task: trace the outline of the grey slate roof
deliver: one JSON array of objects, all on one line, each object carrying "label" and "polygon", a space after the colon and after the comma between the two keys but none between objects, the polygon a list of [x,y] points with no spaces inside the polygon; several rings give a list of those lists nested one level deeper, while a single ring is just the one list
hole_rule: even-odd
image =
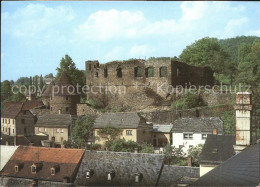
[{"label": "grey slate roof", "polygon": [[162,173],[159,181],[158,186],[176,186],[179,184],[184,184],[182,183],[190,184],[200,177],[200,168],[198,167],[180,166],[168,165],[164,165]]},{"label": "grey slate roof", "polygon": [[67,127],[71,125],[72,125],[72,116],[69,114],[47,114],[45,115],[39,116],[38,119],[37,124],[36,122],[35,127]]},{"label": "grey slate roof", "polygon": [[172,132],[198,132],[196,133],[206,132],[211,133],[215,128],[218,129],[218,133],[223,133],[223,121],[218,117],[210,117],[206,118],[181,118],[177,120],[175,120],[173,125]]},{"label": "grey slate roof", "polygon": [[209,172],[192,184],[192,186],[255,186],[259,185],[260,180],[259,171],[260,173],[259,165],[260,155],[260,142],[256,144],[246,148],[245,150],[238,154],[232,157]]},{"label": "grey slate roof", "polygon": [[145,125],[145,120],[137,113],[130,112],[128,113],[104,113],[99,116],[95,121],[94,126],[94,128],[103,128],[109,126],[115,127],[118,128],[136,128],[141,124]]},{"label": "grey slate roof", "polygon": [[157,132],[170,133],[173,126],[172,124],[163,125],[157,124],[153,124],[153,132]]},{"label": "grey slate roof", "polygon": [[[75,184],[82,186],[105,186],[109,185],[118,186],[130,186],[134,185],[145,186],[155,186],[156,183],[163,165],[163,160],[164,156],[160,154],[135,153],[117,152],[93,151],[86,151],[84,155],[76,177]],[[107,180],[107,172],[112,170],[116,173],[114,177],[111,182]],[[134,179],[136,173],[142,173],[143,177],[139,183],[136,183]],[[94,174],[90,178],[86,179],[86,173],[87,169],[93,169]]]},{"label": "grey slate roof", "polygon": [[235,153],[233,146],[236,142],[235,136],[225,135],[215,135],[209,134],[206,140],[201,153],[200,156],[200,164],[219,164],[223,162],[233,156]]}]

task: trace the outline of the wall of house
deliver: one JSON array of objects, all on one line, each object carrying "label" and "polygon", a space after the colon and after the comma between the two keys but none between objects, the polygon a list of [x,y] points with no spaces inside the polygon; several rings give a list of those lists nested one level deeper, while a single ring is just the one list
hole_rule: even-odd
[{"label": "wall of house", "polygon": [[200,165],[200,177],[201,177],[216,167],[218,165]]},{"label": "wall of house", "polygon": [[250,145],[251,125],[251,111],[243,110],[236,110],[236,145]]},{"label": "wall of house", "polygon": [[137,132],[137,142],[139,143],[143,143],[145,142],[153,144],[152,143],[152,126],[146,126],[148,127],[142,126],[144,127],[140,126],[142,127],[138,127]]},{"label": "wall of house", "polygon": [[[137,130],[135,129],[122,129],[122,132],[120,136],[118,137],[121,139],[123,139],[123,137],[126,141],[131,140],[135,142],[137,142]],[[94,129],[94,136],[96,137],[95,139],[95,143],[98,144],[105,145],[105,143],[107,140],[108,139],[101,138],[98,133],[98,131],[101,129]],[[132,135],[126,135],[126,131],[128,130],[131,130],[132,131]]]},{"label": "wall of house", "polygon": [[[15,136],[16,136],[16,120],[11,118],[1,118],[1,132],[6,135]],[[9,128],[10,130],[10,135],[9,132]]]},{"label": "wall of house", "polygon": [[[40,133],[44,133],[49,135],[49,140],[52,140],[52,137],[55,137],[55,143],[62,144],[63,144],[64,139],[65,140],[69,140],[68,139],[70,135],[69,128],[54,128],[46,127],[42,126],[44,127],[35,127],[35,132],[36,134]],[[63,129],[63,133],[62,131]]]},{"label": "wall of house", "polygon": [[188,152],[188,150],[190,146],[194,146],[194,147],[200,144],[204,144],[206,139],[202,139],[202,133],[193,133],[193,139],[184,139],[183,134],[185,133],[172,133],[172,146],[176,147],[174,148],[179,148],[180,145],[184,146],[183,147],[183,152],[187,154]]},{"label": "wall of house", "polygon": [[171,134],[170,133],[154,132],[152,134],[153,139],[152,141],[154,146],[157,147],[163,147],[167,145],[171,145],[171,140],[170,142],[171,136],[170,138]]}]

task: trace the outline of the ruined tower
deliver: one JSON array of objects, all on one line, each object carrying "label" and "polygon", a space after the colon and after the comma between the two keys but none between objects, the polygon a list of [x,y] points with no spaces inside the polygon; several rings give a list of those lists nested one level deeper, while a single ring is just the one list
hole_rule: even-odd
[{"label": "ruined tower", "polygon": [[252,97],[251,93],[247,92],[238,92],[236,96],[236,107],[235,105],[236,113],[236,145],[234,145],[234,148],[237,153],[241,151],[251,144],[252,142],[252,126],[251,128],[252,120]]}]

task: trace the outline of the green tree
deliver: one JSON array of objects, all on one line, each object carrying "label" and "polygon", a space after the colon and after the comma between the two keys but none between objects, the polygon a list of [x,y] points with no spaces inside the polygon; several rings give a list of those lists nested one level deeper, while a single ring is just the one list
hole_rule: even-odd
[{"label": "green tree", "polygon": [[51,73],[46,75],[45,74],[44,78],[54,78],[53,73]]},{"label": "green tree", "polygon": [[35,78],[35,82],[36,92],[37,94],[38,88],[38,76],[36,74]]},{"label": "green tree", "polygon": [[44,85],[43,78],[41,74],[40,79],[40,84],[39,85],[40,89],[42,89]]},{"label": "green tree", "polygon": [[73,147],[84,148],[85,148],[88,142],[92,137],[93,133],[94,116],[85,116],[83,117],[78,117],[78,118],[75,123],[74,127],[72,129],[72,141],[70,142]]},{"label": "green tree", "polygon": [[69,76],[72,83],[75,87],[77,84],[77,83],[82,86],[85,84],[85,75],[84,71],[78,70],[75,64],[70,56],[66,54],[64,58],[63,56],[60,62],[60,66],[56,69],[57,71],[56,81],[57,80],[58,80],[62,72],[65,71],[65,73]]},{"label": "green tree", "polygon": [[31,76],[30,75],[29,85],[31,86],[32,85],[32,81],[33,81]]},{"label": "green tree", "polygon": [[203,146],[203,144],[200,144],[194,147],[189,148],[188,151],[188,155],[192,157],[192,162],[193,166],[197,166],[198,168],[199,164],[199,159]]},{"label": "green tree", "polygon": [[133,152],[138,148],[138,144],[136,142],[132,141],[131,140],[127,141],[123,138],[124,139],[114,139],[106,142],[106,147],[107,147],[109,151],[122,152]]},{"label": "green tree", "polygon": [[122,129],[117,128],[110,126],[108,126],[104,128],[99,130],[98,133],[98,135],[102,138],[107,140],[108,141],[114,140],[118,138],[122,133]]},{"label": "green tree", "polygon": [[140,145],[141,148],[139,152],[142,153],[154,153],[154,149],[153,145],[145,142]]},{"label": "green tree", "polygon": [[171,147],[171,145],[168,145],[164,147],[165,161],[166,164],[169,165],[176,165],[183,166],[187,165],[187,159],[185,158],[185,154],[182,149],[183,148],[179,148]]},{"label": "green tree", "polygon": [[26,99],[25,95],[19,92],[17,94],[13,94],[11,98],[11,101],[19,102],[25,100]]},{"label": "green tree", "polygon": [[1,101],[3,101],[7,99],[11,96],[12,96],[11,88],[11,84],[10,81],[6,80],[2,82],[1,85]]},{"label": "green tree", "polygon": [[228,55],[223,49],[220,45],[217,38],[212,38],[206,37],[194,42],[194,43],[188,46],[184,49],[179,57],[181,61],[183,61],[191,65],[198,66],[208,66],[212,68],[215,72],[219,74],[221,73],[225,73],[225,69],[228,58]]},{"label": "green tree", "polygon": [[228,135],[235,135],[235,132],[236,128],[235,130],[236,126],[235,128],[236,123],[235,118],[235,113],[232,111],[226,111],[221,117],[222,120],[224,125],[224,133]]}]

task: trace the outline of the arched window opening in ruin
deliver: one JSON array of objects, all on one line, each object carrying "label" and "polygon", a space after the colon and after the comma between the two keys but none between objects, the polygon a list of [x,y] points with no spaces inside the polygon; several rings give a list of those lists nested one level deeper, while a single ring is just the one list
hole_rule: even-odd
[{"label": "arched window opening in ruin", "polygon": [[108,77],[108,71],[106,67],[104,70],[104,76],[105,78]]},{"label": "arched window opening in ruin", "polygon": [[160,67],[160,77],[167,77],[167,67],[163,66],[165,67]]},{"label": "arched window opening in ruin", "polygon": [[122,76],[122,68],[118,67],[117,70],[117,77],[121,78]]},{"label": "arched window opening in ruin", "polygon": [[98,77],[98,72],[96,72],[96,77]]},{"label": "arched window opening in ruin", "polygon": [[154,67],[148,67],[145,69],[145,73],[146,77],[154,77]]},{"label": "arched window opening in ruin", "polygon": [[89,64],[89,70],[91,70],[91,64]]},{"label": "arched window opening in ruin", "polygon": [[99,63],[97,63],[97,68],[99,68]]},{"label": "arched window opening in ruin", "polygon": [[181,67],[177,67],[177,72],[176,73],[177,77],[181,76],[182,74],[182,68]]},{"label": "arched window opening in ruin", "polygon": [[142,68],[140,67],[135,67],[134,69],[135,77],[142,77]]}]

